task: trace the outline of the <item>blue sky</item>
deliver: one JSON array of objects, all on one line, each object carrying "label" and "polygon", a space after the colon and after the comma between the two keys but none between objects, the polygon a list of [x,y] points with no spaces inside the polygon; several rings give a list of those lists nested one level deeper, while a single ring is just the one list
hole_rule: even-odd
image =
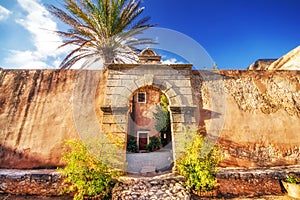
[{"label": "blue sky", "polygon": [[[278,58],[300,45],[300,0],[187,0],[183,1],[165,0],[144,0],[145,11],[144,14],[151,16],[151,22],[157,24],[157,27],[170,29],[186,35],[194,40],[205,49],[220,69],[244,69],[256,60],[260,58]],[[7,68],[57,68],[64,55],[71,49],[61,49],[57,50],[57,46],[61,43],[61,39],[48,30],[54,30],[60,28],[65,28],[49,15],[44,7],[45,3],[58,5],[59,0],[0,0],[0,67]],[[173,46],[181,46],[180,41],[175,41]],[[176,62],[176,59],[171,60]]]}]

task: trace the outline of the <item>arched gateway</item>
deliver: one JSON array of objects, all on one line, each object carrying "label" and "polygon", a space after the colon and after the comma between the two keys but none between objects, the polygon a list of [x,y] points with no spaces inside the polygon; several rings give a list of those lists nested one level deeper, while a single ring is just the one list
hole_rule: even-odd
[{"label": "arched gateway", "polygon": [[[197,108],[194,102],[193,97],[190,77],[192,64],[161,64],[161,57],[155,53],[152,49],[147,48],[140,53],[139,58],[139,64],[113,64],[108,67],[108,73],[104,106],[101,107],[103,114],[102,130],[106,133],[118,134],[118,136],[124,139],[124,145],[119,154],[124,154],[124,170],[127,166],[127,171],[131,172],[130,165],[138,165],[138,160],[127,157],[126,161],[126,150],[128,137],[132,136],[136,139],[138,151],[146,150],[145,146],[149,141],[149,137],[159,134],[153,128],[153,124],[149,125],[150,121],[142,118],[138,121],[132,119],[133,107],[133,98],[140,103],[147,103],[147,99],[152,100],[156,98],[156,102],[152,102],[151,106],[157,103],[158,96],[164,94],[168,101],[168,108],[170,115],[170,124],[171,134],[169,138],[171,141],[170,146],[171,158],[164,158],[169,161],[175,161],[184,150],[184,148],[178,145],[184,136],[183,128],[187,125],[195,125],[195,121],[194,110]],[[150,157],[145,165],[149,165],[149,161],[156,168],[158,168],[155,163],[158,157],[144,154],[143,157]],[[151,114],[149,108],[141,110],[140,116],[144,115],[151,119]],[[143,162],[142,161],[139,168],[143,168]],[[140,172],[138,168],[133,172]]]}]

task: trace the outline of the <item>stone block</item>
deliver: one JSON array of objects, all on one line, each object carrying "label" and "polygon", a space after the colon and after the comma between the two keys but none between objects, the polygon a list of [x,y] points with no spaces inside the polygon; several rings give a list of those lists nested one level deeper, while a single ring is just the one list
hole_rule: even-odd
[{"label": "stone block", "polygon": [[144,77],[145,81],[145,85],[153,85],[153,81],[154,75],[152,74],[145,74]]},{"label": "stone block", "polygon": [[185,95],[192,95],[193,94],[192,89],[191,87],[173,87],[174,91],[178,94]]},{"label": "stone block", "polygon": [[109,79],[108,81],[107,79],[106,86],[109,87],[118,87],[123,86],[122,81],[123,80],[113,80]]},{"label": "stone block", "polygon": [[122,86],[127,88],[131,93],[134,93],[138,88],[138,87],[135,82],[134,80],[128,80],[126,81],[122,81]]},{"label": "stone block", "polygon": [[171,84],[175,87],[191,87],[191,83],[190,79],[178,80],[176,80],[170,79]]},{"label": "stone block", "polygon": [[184,116],[181,114],[173,114],[173,112],[171,118],[173,123],[179,123],[184,122]]},{"label": "stone block", "polygon": [[[183,105],[183,102],[181,98],[179,97],[181,96],[171,96],[173,97],[169,97],[170,106],[171,104],[172,106],[175,105]],[[167,93],[168,95],[168,92]]]},{"label": "stone block", "polygon": [[114,107],[123,106],[127,106],[129,101],[129,99],[123,96],[115,94],[111,95],[107,95],[105,98],[105,105]]},{"label": "stone block", "polygon": [[122,96],[126,98],[129,98],[131,96],[132,92],[132,91],[128,89],[128,88],[124,86],[119,86],[121,87],[107,87],[106,90],[106,95],[118,95]]},{"label": "stone block", "polygon": [[145,83],[144,77],[140,77],[140,78],[135,80],[135,83],[139,89],[140,88],[146,86]]},{"label": "stone block", "polygon": [[127,125],[126,123],[122,124],[121,123],[119,124],[113,124],[115,123],[109,124],[104,124],[103,122],[103,128],[102,128],[105,133],[117,133],[122,132],[126,133],[127,131]]},{"label": "stone block", "polygon": [[127,123],[127,115],[125,114],[126,115],[122,114],[124,115],[121,114],[117,115],[119,114],[114,114],[114,110],[112,108],[112,114],[108,115],[103,115],[103,119],[102,123],[105,124],[111,124],[113,123],[118,124],[122,123],[121,124]]},{"label": "stone block", "polygon": [[52,180],[52,176],[48,174],[31,174],[30,178],[30,182],[34,181],[38,183],[49,182],[53,181]]},{"label": "stone block", "polygon": [[134,80],[138,78],[139,76],[140,78],[140,76],[129,74],[118,74],[114,75],[112,74],[108,76],[108,79],[111,80],[115,81],[122,80]]},{"label": "stone block", "polygon": [[174,134],[176,133],[180,133],[185,134],[187,130],[184,124],[180,122],[173,122],[173,128],[172,126]]}]

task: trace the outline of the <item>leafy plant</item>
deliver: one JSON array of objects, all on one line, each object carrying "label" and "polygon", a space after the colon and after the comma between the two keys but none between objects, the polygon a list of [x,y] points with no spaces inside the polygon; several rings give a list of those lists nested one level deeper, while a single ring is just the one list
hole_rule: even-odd
[{"label": "leafy plant", "polygon": [[137,142],[134,136],[130,135],[129,134],[127,141],[127,151],[129,152],[136,153],[138,150],[137,146]]},{"label": "leafy plant", "polygon": [[66,193],[75,192],[74,200],[80,200],[86,198],[96,197],[97,199],[101,199],[106,197],[110,195],[111,190],[115,183],[115,177],[119,175],[119,172],[115,171],[104,163],[100,161],[91,154],[86,146],[81,141],[71,140],[66,141],[64,146],[65,150],[62,156],[62,160],[66,163],[66,167],[58,169],[61,173],[64,178],[64,184],[70,186],[62,192]]},{"label": "leafy plant", "polygon": [[285,182],[289,183],[300,184],[300,178],[298,176],[294,175],[288,175],[287,178],[284,179]]},{"label": "leafy plant", "polygon": [[155,136],[151,136],[153,137],[150,137],[150,141],[146,148],[150,151],[158,150],[162,145],[161,142],[160,138]]},{"label": "leafy plant", "polygon": [[170,120],[170,114],[168,109],[169,103],[167,98],[163,93],[160,98],[160,106],[159,104],[156,108],[156,112],[154,114],[154,118],[156,119],[155,130],[161,133],[162,143],[164,145],[166,145],[168,141],[166,140],[168,139],[164,139],[164,135],[170,135],[171,131]]},{"label": "leafy plant", "polygon": [[187,146],[185,153],[177,160],[176,165],[177,171],[186,178],[186,184],[189,188],[198,192],[205,192],[213,190],[217,184],[216,177],[217,170],[216,168],[221,160],[221,152],[219,148],[215,146],[209,145],[205,142],[204,137],[194,131],[193,141]]}]

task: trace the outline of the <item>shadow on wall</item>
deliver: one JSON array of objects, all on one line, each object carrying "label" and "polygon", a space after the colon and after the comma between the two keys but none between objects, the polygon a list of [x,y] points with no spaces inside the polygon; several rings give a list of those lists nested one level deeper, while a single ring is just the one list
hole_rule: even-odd
[{"label": "shadow on wall", "polygon": [[57,158],[57,161],[53,160],[54,161],[48,161],[40,155],[36,153],[32,153],[31,154],[30,149],[25,149],[22,151],[18,151],[20,150],[13,149],[0,145],[0,168],[21,169],[55,169],[58,167],[58,163],[60,163],[60,158]]},{"label": "shadow on wall", "polygon": [[221,113],[216,112],[206,109],[201,108],[200,111],[199,119],[197,119],[198,123],[198,130],[201,134],[205,136],[207,134],[207,130],[206,126],[205,121],[206,120],[216,119],[221,117]]}]

